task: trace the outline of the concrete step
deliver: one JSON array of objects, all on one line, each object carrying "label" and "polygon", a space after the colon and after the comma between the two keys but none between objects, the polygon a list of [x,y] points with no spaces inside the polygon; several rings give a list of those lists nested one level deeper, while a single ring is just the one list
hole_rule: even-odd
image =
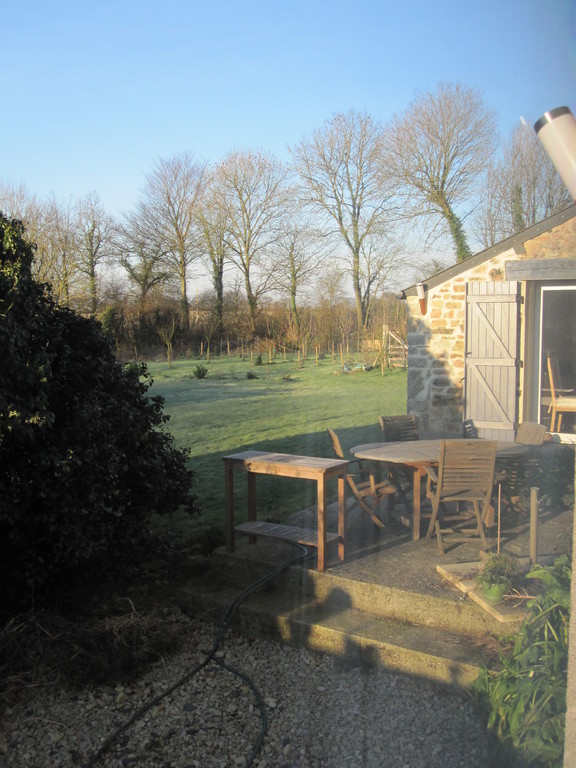
[{"label": "concrete step", "polygon": [[[389,618],[342,603],[341,599],[321,598],[306,600],[268,585],[245,596],[231,612],[230,627],[250,637],[263,637],[337,656],[347,663],[367,668],[380,665],[397,672],[421,677],[434,682],[464,688],[468,688],[477,676],[481,665],[491,666],[494,659],[494,645],[485,637],[484,642],[432,627]],[[219,624],[242,590],[211,581],[187,591],[185,585],[177,597],[182,608],[188,614]]]},{"label": "concrete step", "polygon": [[[501,635],[515,630],[521,621],[521,615],[516,623],[509,621],[504,625],[495,614],[485,611],[455,588],[449,586],[440,594],[432,594],[414,589],[402,589],[343,575],[335,571],[318,572],[313,565],[300,564],[290,567],[269,582],[267,589],[275,589],[277,594],[286,593],[293,600],[306,604],[314,601],[324,604],[363,611],[385,618],[427,627],[477,639],[481,641],[488,635]],[[229,585],[241,590],[270,573],[282,561],[274,557],[275,550],[263,546],[256,557],[254,546],[232,554],[220,549],[213,554],[210,579],[224,586]]]},{"label": "concrete step", "polygon": [[[357,525],[347,536],[346,561],[338,561],[336,546],[329,547],[327,571],[317,572],[314,559],[296,565],[289,562],[299,550],[293,544],[259,536],[252,545],[246,536],[238,536],[234,554],[221,547],[211,555],[209,570],[201,579],[183,583],[177,598],[185,611],[218,624],[239,595],[244,595],[233,612],[233,626],[247,635],[268,637],[339,656],[343,662],[364,665],[379,664],[396,671],[455,686],[468,687],[483,664],[490,668],[498,666],[496,637],[515,633],[523,618],[522,600],[518,606],[495,607],[480,604],[475,578],[481,557],[476,543],[461,544],[447,556],[440,557],[433,541],[413,540],[403,527],[391,525],[383,532],[370,525]],[[541,521],[539,553],[556,557],[566,530],[572,532],[572,512]],[[519,556],[528,553],[528,526],[521,522],[509,531],[504,545]],[[289,522],[307,529],[315,526],[315,510],[305,510]],[[266,578],[277,569],[273,578]],[[251,585],[259,586],[248,592]]]},{"label": "concrete step", "polygon": [[246,555],[218,550],[212,555],[210,571],[190,585],[183,583],[176,598],[186,613],[219,624],[228,611],[231,615],[230,626],[250,637],[264,637],[335,655],[351,663],[366,666],[379,664],[397,672],[418,676],[440,683],[467,688],[476,677],[482,665],[493,666],[496,660],[496,646],[492,634],[502,634],[502,625],[456,590],[449,588],[445,597],[398,589],[338,575],[330,571],[320,573],[307,564],[292,565],[270,579],[266,578],[282,562],[268,546],[257,553],[257,544],[246,549]]}]

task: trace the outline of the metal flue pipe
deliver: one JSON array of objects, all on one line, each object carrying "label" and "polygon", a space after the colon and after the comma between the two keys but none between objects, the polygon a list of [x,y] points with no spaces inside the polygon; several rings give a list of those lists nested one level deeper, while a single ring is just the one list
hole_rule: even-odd
[{"label": "metal flue pipe", "polygon": [[534,129],[571,196],[572,200],[576,202],[576,120],[568,107],[562,106],[545,113],[534,125]]}]

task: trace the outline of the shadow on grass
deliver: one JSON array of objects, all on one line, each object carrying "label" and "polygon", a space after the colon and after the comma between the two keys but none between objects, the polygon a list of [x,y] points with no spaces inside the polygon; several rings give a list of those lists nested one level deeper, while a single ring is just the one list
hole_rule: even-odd
[{"label": "shadow on grass", "polygon": [[[183,515],[175,515],[171,521],[160,521],[161,526],[174,526],[186,532],[192,532],[215,527],[224,530],[225,514],[225,492],[223,456],[250,450],[333,458],[332,449],[328,434],[324,431],[305,433],[276,440],[266,440],[240,444],[230,451],[214,452],[191,457],[190,467],[197,473],[199,482],[195,489],[202,512],[201,518],[189,518]],[[317,486],[315,481],[258,475],[256,479],[257,507],[258,519],[281,522],[290,514],[317,504]],[[345,453],[355,444],[381,441],[381,431],[378,424],[355,428],[339,428],[338,431]],[[235,475],[234,494],[235,522],[241,522],[247,519],[247,481],[239,470]],[[337,480],[328,482],[328,502],[337,499]]]}]

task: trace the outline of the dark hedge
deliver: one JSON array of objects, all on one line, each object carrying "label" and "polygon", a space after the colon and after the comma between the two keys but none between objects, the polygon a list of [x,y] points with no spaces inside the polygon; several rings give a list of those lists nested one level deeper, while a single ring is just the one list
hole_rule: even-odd
[{"label": "dark hedge", "polygon": [[116,361],[111,345],[100,324],[54,303],[46,286],[34,282],[30,271],[35,248],[25,240],[23,224],[0,215],[0,572],[3,609],[36,607],[54,585],[61,589],[65,579],[105,569],[107,576],[129,563],[139,544],[148,536],[149,524],[154,515],[168,515],[183,507],[192,513],[197,512],[193,493],[194,473],[187,468],[187,454],[173,445],[173,438],[167,430],[162,398],[148,396],[151,380],[144,365],[125,366]]}]

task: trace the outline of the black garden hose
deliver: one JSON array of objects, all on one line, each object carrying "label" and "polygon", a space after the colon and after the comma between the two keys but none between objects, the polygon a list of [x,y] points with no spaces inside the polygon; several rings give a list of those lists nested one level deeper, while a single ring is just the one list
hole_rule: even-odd
[{"label": "black garden hose", "polygon": [[127,720],[108,736],[96,753],[85,763],[84,768],[92,768],[109,749],[118,737],[154,706],[172,693],[213,661],[224,670],[237,676],[249,685],[256,698],[261,716],[261,725],[258,737],[244,768],[251,766],[259,750],[265,735],[267,726],[267,717],[262,699],[253,681],[246,675],[214,657],[222,641],[225,632],[229,626],[236,610],[240,603],[249,595],[293,565],[312,558],[316,555],[316,551],[311,551],[303,545],[290,542],[302,550],[302,554],[288,560],[247,587],[229,604],[225,610],[214,638],[213,644],[203,661],[190,670],[164,691],[156,696],[144,705]]}]

